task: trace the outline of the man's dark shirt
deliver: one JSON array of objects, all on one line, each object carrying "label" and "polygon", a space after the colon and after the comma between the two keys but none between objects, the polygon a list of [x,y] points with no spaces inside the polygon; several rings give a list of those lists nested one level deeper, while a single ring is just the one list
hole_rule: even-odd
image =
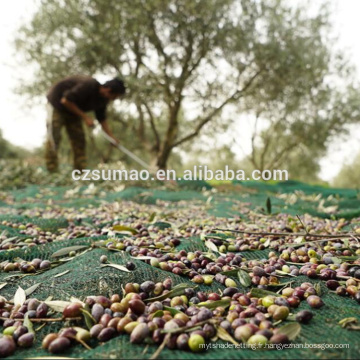
[{"label": "man's dark shirt", "polygon": [[71,76],[60,81],[53,86],[47,94],[47,98],[50,104],[56,109],[63,112],[72,113],[61,103],[61,99],[64,97],[69,101],[74,103],[84,112],[94,111],[97,119],[100,123],[106,119],[106,107],[108,103],[107,99],[101,96],[99,90],[101,85],[98,81],[90,77],[82,76]]}]

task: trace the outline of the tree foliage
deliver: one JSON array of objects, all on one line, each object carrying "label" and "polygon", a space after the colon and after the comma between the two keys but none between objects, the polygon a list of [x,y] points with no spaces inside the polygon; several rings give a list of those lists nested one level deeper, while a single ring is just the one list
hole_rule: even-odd
[{"label": "tree foliage", "polygon": [[339,187],[360,189],[360,153],[358,153],[355,158],[351,163],[345,163],[338,174],[335,178],[333,182],[333,185]]},{"label": "tree foliage", "polygon": [[[301,148],[314,150],[314,159],[318,159],[323,153],[330,136],[342,129],[345,122],[357,121],[359,116],[350,102],[348,91],[358,94],[351,84],[343,91],[339,93],[327,84],[334,70],[349,79],[350,71],[343,59],[335,56],[326,35],[329,30],[329,11],[323,6],[315,16],[309,16],[305,6],[295,7],[284,0],[193,0],[138,0],[109,2],[105,0],[44,0],[30,23],[20,29],[16,42],[17,48],[27,56],[27,61],[36,64],[37,68],[33,81],[23,88],[24,92],[35,95],[43,94],[54,81],[73,73],[122,75],[129,88],[128,104],[121,114],[121,120],[132,128],[131,140],[142,153],[150,156],[159,168],[166,168],[170,155],[174,149],[196,139],[206,126],[213,124],[215,129],[221,129],[231,122],[222,114],[225,107],[236,107],[237,115],[253,114],[268,121],[268,130],[255,134],[251,159],[254,166],[261,168],[278,166]],[[339,110],[344,94],[346,101],[343,105],[346,111]]]},{"label": "tree foliage", "polygon": [[12,144],[5,139],[3,138],[1,128],[0,131],[0,159],[16,159],[24,157],[26,152],[25,150],[18,147]]}]

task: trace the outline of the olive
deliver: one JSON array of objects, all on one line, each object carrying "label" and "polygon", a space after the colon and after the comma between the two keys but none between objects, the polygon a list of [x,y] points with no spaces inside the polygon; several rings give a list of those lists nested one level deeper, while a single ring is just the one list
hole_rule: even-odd
[{"label": "olive", "polygon": [[110,340],[114,337],[116,336],[116,331],[114,328],[110,327],[109,328],[105,328],[101,330],[97,337],[98,340],[102,342],[106,342]]},{"label": "olive", "polygon": [[279,306],[274,312],[272,316],[274,320],[278,321],[279,320],[284,320],[288,317],[289,313],[289,308],[285,306]]},{"label": "olive", "polygon": [[97,338],[99,334],[104,328],[104,326],[100,324],[96,324],[92,326],[90,330],[90,336],[93,338]]},{"label": "olive", "polygon": [[262,329],[264,330],[260,330],[256,332],[256,335],[261,335],[265,336],[268,340],[273,336],[273,331],[269,329]]},{"label": "olive", "polygon": [[25,348],[27,347],[31,347],[34,341],[34,334],[32,333],[27,333],[20,336],[17,341],[18,346],[21,347]]},{"label": "olive", "polygon": [[51,267],[51,262],[47,260],[44,260],[40,263],[39,268],[41,270],[45,270]]},{"label": "olive", "polygon": [[46,335],[42,342],[42,348],[44,349],[48,349],[51,342],[58,338],[58,334],[56,333],[50,333]]},{"label": "olive", "polygon": [[[228,296],[232,297],[235,294],[240,292],[238,288],[234,287],[227,287],[223,292],[223,296]],[[219,298],[215,300],[220,300],[220,298]],[[216,295],[218,295],[217,293]]]},{"label": "olive", "polygon": [[163,306],[161,302],[157,301],[154,302],[149,305],[148,311],[149,313],[153,313],[159,310],[163,310]]},{"label": "olive", "polygon": [[235,281],[230,278],[227,278],[225,281],[225,286],[228,287],[236,287],[237,285]]},{"label": "olive", "polygon": [[37,307],[36,312],[36,317],[39,318],[44,318],[46,317],[48,310],[48,306],[44,303],[42,303]]},{"label": "olive", "polygon": [[259,277],[267,275],[266,274],[266,273],[264,269],[258,266],[254,266],[252,269],[252,271],[255,276],[259,276]]},{"label": "olive", "polygon": [[338,281],[334,280],[329,280],[326,282],[326,286],[331,290],[336,290],[340,285]]},{"label": "olive", "polygon": [[201,309],[196,316],[198,321],[202,322],[203,321],[210,319],[213,316],[212,311],[206,308],[201,308]]},{"label": "olive", "polygon": [[356,266],[352,267],[351,267],[348,272],[349,276],[354,277],[355,271],[356,273],[359,269],[360,271],[360,267]]},{"label": "olive", "polygon": [[115,317],[113,318],[108,322],[107,327],[114,327],[112,328],[117,329],[117,326],[121,318],[119,317]]},{"label": "olive", "polygon": [[350,286],[347,286],[346,290],[349,295],[354,296],[356,295],[354,294],[356,294],[358,290],[357,286],[353,285],[348,285]]},{"label": "olive", "polygon": [[189,349],[194,352],[199,352],[205,350],[205,340],[202,336],[197,334],[194,334],[189,337],[188,342]]},{"label": "olive", "polygon": [[237,327],[235,330],[234,335],[235,339],[242,342],[246,342],[254,333],[252,328],[248,325],[242,325],[244,326]]},{"label": "olive", "polygon": [[35,258],[37,259],[33,259],[30,264],[34,266],[36,269],[40,267],[39,266],[42,261],[41,259]]},{"label": "olive", "polygon": [[91,314],[94,318],[96,322],[100,322],[99,321],[101,317],[104,313],[104,307],[102,305],[95,303],[97,304],[94,304],[91,310]]},{"label": "olive", "polygon": [[84,329],[78,329],[76,334],[76,338],[79,342],[80,341],[86,342],[90,340],[91,336],[90,332],[88,330]]},{"label": "olive", "polygon": [[107,327],[109,322],[112,318],[109,314],[106,313],[102,315],[99,322],[101,324],[105,327]]},{"label": "olive", "polygon": [[161,294],[162,294],[162,293],[164,289],[164,287],[162,283],[159,283],[155,284],[155,287],[153,291],[154,295],[157,296]]},{"label": "olive", "polygon": [[278,334],[273,335],[270,339],[270,343],[275,344],[286,344],[290,343],[290,341],[287,335],[278,333]]},{"label": "olive", "polygon": [[286,289],[285,287],[282,291],[282,295],[287,296],[285,297],[289,297],[292,296],[294,291],[295,291],[295,289],[288,287]]},{"label": "olive", "polygon": [[14,271],[16,268],[15,264],[11,263],[8,263],[4,268],[4,272],[7,272]]},{"label": "olive", "polygon": [[134,270],[136,267],[134,263],[129,261],[129,262],[126,263],[126,268],[129,270]]},{"label": "olive", "polygon": [[126,333],[131,334],[134,329],[139,323],[140,322],[134,321],[131,322],[125,325],[124,329]]},{"label": "olive", "polygon": [[255,345],[256,347],[257,348],[261,348],[265,347],[268,342],[268,340],[265,336],[261,335],[253,335],[248,339],[247,344],[251,345]]},{"label": "olive", "polygon": [[171,330],[176,329],[180,327],[178,323],[174,320],[169,320],[171,321],[166,322],[164,326],[164,330]]},{"label": "olive", "polygon": [[195,275],[192,279],[193,282],[197,284],[200,284],[204,283],[204,279],[203,276],[199,275]]},{"label": "olive", "polygon": [[102,255],[100,258],[100,263],[104,264],[108,262],[108,259],[106,255]]},{"label": "olive", "polygon": [[63,309],[63,316],[66,318],[71,318],[80,316],[81,314],[82,305],[79,303],[73,302],[75,303],[71,303]]},{"label": "olive", "polygon": [[290,307],[290,305],[287,299],[280,297],[276,297],[275,300],[275,304],[281,306]]},{"label": "olive", "polygon": [[146,306],[145,306],[144,302],[138,299],[134,299],[129,301],[129,307],[134,314],[140,315],[144,313],[145,309]]},{"label": "olive", "polygon": [[189,340],[189,335],[188,335],[185,333],[183,333],[178,336],[176,340],[176,347],[180,350],[188,350],[189,348],[188,342]]},{"label": "olive", "polygon": [[267,308],[275,303],[275,301],[276,297],[272,295],[269,295],[262,298],[262,305],[266,307]]},{"label": "olive", "polygon": [[210,339],[214,337],[216,335],[216,331],[215,327],[211,324],[205,324],[203,328],[203,330],[205,334],[206,338]]},{"label": "olive", "polygon": [[13,335],[17,328],[15,327],[17,326],[10,326],[6,328],[5,328],[3,332],[4,335],[13,336]]},{"label": "olive", "polygon": [[111,303],[110,299],[109,299],[104,296],[96,296],[95,300],[97,304],[99,304],[104,308],[110,308],[111,304]]},{"label": "olive", "polygon": [[137,325],[131,333],[130,338],[130,342],[138,344],[143,342],[145,339],[145,338],[149,336],[150,332],[148,325],[144,323],[141,323]]},{"label": "olive", "polygon": [[[125,317],[121,319],[120,320],[117,325],[117,330],[120,334],[121,333],[124,331],[125,326],[131,322],[132,322],[132,319],[128,317]],[[159,318],[155,318],[154,320],[158,319]]]},{"label": "olive", "polygon": [[315,295],[310,295],[307,299],[307,303],[313,308],[319,308],[323,306],[324,304],[322,300],[319,296]]},{"label": "olive", "polygon": [[115,314],[117,312],[124,313],[127,311],[128,307],[128,306],[123,303],[119,302],[113,302],[110,308]]},{"label": "olive", "polygon": [[296,314],[296,321],[301,323],[305,324],[309,323],[313,316],[313,313],[307,310],[303,310]]},{"label": "olive", "polygon": [[169,290],[172,288],[172,279],[170,278],[166,278],[163,282],[164,289]]},{"label": "olive", "polygon": [[27,333],[28,333],[28,331],[27,327],[23,326],[20,326],[16,328],[17,329],[13,332],[13,336],[12,334],[14,340],[16,341],[23,335]]},{"label": "olive", "polygon": [[342,296],[346,296],[347,294],[346,288],[342,286],[340,286],[336,288],[336,294]]},{"label": "olive", "polygon": [[70,347],[71,343],[69,339],[65,337],[59,337],[55,339],[50,343],[48,348],[50,352],[56,354],[65,352],[69,347]]},{"label": "olive", "polygon": [[164,337],[164,334],[162,334],[160,329],[157,329],[153,332],[152,339],[156,344],[157,342],[157,344],[162,342]]},{"label": "olive", "polygon": [[359,269],[355,271],[353,275],[354,278],[359,279],[360,279],[360,269]]},{"label": "olive", "polygon": [[290,306],[290,307],[295,308],[299,306],[301,301],[297,296],[290,296],[287,300]]},{"label": "olive", "polygon": [[16,345],[12,337],[10,336],[4,336],[0,338],[0,358],[4,358],[9,356],[13,354],[14,353],[16,349]]}]

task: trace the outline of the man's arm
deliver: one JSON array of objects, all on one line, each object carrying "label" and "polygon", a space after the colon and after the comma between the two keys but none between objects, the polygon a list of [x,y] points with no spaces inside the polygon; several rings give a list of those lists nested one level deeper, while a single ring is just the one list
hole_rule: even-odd
[{"label": "man's arm", "polygon": [[119,143],[118,139],[114,136],[110,128],[107,120],[104,120],[100,122],[102,129],[105,133],[113,139],[116,143],[117,144]]},{"label": "man's arm", "polygon": [[82,118],[88,127],[94,127],[94,123],[93,119],[84,112],[74,103],[66,99],[66,97],[63,97],[61,100],[61,104],[65,106],[69,111],[78,116]]}]

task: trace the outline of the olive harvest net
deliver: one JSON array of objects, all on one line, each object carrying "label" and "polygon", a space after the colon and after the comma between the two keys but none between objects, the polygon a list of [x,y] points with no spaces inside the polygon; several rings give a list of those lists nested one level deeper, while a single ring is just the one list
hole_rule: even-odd
[{"label": "olive harvest net", "polygon": [[[195,224],[207,221],[218,227],[228,226],[227,219],[233,218],[246,222],[251,212],[271,218],[286,213],[287,218],[307,214],[329,221],[340,219],[352,220],[344,230],[350,230],[360,222],[360,202],[358,191],[317,187],[295,182],[271,184],[246,182],[230,184],[220,190],[206,183],[184,182],[176,190],[133,187],[109,192],[85,186],[74,189],[70,187],[44,187],[33,185],[20,189],[0,193],[0,233],[26,242],[29,237],[21,231],[19,225],[33,224],[44,232],[58,234],[71,223],[101,230],[115,222],[127,224],[132,219],[140,219],[143,224],[172,224],[172,218],[180,217],[179,222]],[[108,238],[107,234],[94,231],[94,236],[67,238],[65,234],[61,240],[33,246],[21,246],[17,249],[0,251],[0,261],[13,261],[18,258],[29,261],[35,258],[52,260],[52,254],[62,248],[74,245],[89,246],[89,251],[45,272],[29,276],[14,276],[10,273],[0,272],[0,284],[6,284],[0,290],[0,295],[11,299],[20,285],[24,290],[39,284],[31,296],[43,301],[50,296],[55,300],[68,300],[71,296],[84,300],[87,295],[103,295],[122,294],[121,286],[129,282],[141,283],[147,280],[162,281],[167,277],[172,278],[174,284],[187,283],[194,285],[188,278],[176,275],[151,266],[143,261],[132,258],[127,252],[113,252],[100,248],[90,248],[95,241]],[[225,341],[217,340],[218,347],[199,353],[165,349],[160,354],[159,359],[244,359],[249,358],[260,359],[360,358],[359,332],[344,329],[337,323],[344,318],[355,317],[360,321],[360,306],[354,299],[341,297],[332,292],[321,282],[322,299],[326,305],[320,309],[314,309],[315,317],[309,324],[303,325],[300,334],[293,343],[303,344],[304,348],[277,350],[259,350],[227,348]],[[86,349],[79,344],[70,348],[64,353],[63,357],[100,359],[105,358],[142,359],[149,358],[157,349],[157,345],[131,344],[128,335],[120,335],[101,345],[95,340],[88,342],[92,350]],[[50,356],[46,350],[41,349],[41,341],[46,334],[60,330],[62,324],[49,322],[36,333],[36,344],[29,349],[18,349],[11,358],[25,358]],[[177,249],[184,249],[188,251],[205,250],[204,241],[197,235],[183,238]],[[109,262],[123,265],[130,260],[135,263],[135,271],[123,272],[110,267],[100,267],[99,257],[106,254]],[[242,251],[242,256],[248,259],[266,259],[269,250]],[[210,285],[199,285],[199,290],[206,292],[224,290],[224,286],[215,281]],[[294,287],[306,281],[320,282],[304,276],[292,278]],[[305,348],[306,344],[330,344],[325,348]],[[101,209],[112,207],[111,217],[101,215]],[[348,348],[330,348],[331,344],[350,344]],[[304,300],[296,311],[310,308]],[[234,277],[243,293],[247,292]],[[198,213],[202,214],[203,219],[195,219]],[[95,222],[92,214],[98,212]]]}]

